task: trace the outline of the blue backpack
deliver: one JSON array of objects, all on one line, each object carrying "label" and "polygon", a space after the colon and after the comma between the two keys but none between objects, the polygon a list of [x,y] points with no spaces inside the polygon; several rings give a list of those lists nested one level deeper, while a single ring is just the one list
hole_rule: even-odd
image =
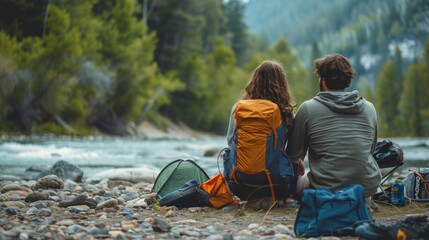
[{"label": "blue backpack", "polygon": [[303,191],[302,202],[297,216],[295,222],[295,234],[299,237],[337,236],[354,235],[353,225],[360,222],[371,221],[371,216],[367,208],[364,197],[364,189],[362,185],[356,184],[351,184],[341,188],[334,192],[329,189],[306,189]]}]

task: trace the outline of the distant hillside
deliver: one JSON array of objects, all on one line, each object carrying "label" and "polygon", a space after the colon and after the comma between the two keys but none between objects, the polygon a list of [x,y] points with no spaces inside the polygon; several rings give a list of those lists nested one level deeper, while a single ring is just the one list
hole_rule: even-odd
[{"label": "distant hillside", "polygon": [[[311,63],[312,51],[322,54],[337,52],[344,54],[351,59],[358,72],[358,77],[364,77],[372,82],[382,63],[393,56],[396,48],[400,48],[405,65],[421,56],[425,40],[429,34],[429,0],[333,0],[302,0],[298,1],[292,0],[251,0],[246,4],[245,21],[251,32],[268,39],[270,43],[275,43],[279,38],[284,37],[294,47],[305,64],[309,67]],[[316,42],[318,49],[311,48]]]}]

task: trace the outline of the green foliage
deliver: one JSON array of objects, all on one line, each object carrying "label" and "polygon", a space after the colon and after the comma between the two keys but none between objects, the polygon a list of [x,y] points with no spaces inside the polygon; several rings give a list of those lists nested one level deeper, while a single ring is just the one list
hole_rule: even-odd
[{"label": "green foliage", "polygon": [[[253,71],[264,59],[278,60],[285,68],[293,97],[298,105],[318,92],[318,80],[312,70],[312,61],[323,54],[334,51],[349,56],[361,79],[353,82],[367,99],[375,102],[379,113],[380,131],[383,136],[401,135],[429,135],[429,116],[428,88],[429,39],[422,58],[407,69],[405,78],[402,71],[409,62],[404,62],[398,49],[392,59],[387,48],[392,41],[401,42],[401,36],[412,35],[418,40],[425,36],[424,20],[429,6],[424,0],[389,1],[351,0],[302,1],[274,0],[269,2],[252,0],[246,4],[239,0],[190,0],[186,1],[148,0],[147,12],[143,12],[142,1],[126,0],[95,0],[17,1],[5,0],[0,11],[0,130],[79,135],[94,134],[93,126],[111,133],[123,135],[128,127],[147,119],[166,129],[167,123],[163,115],[203,130],[225,133],[231,107],[240,96],[246,83]],[[377,80],[360,62],[368,51],[381,56],[370,71],[377,72]],[[243,16],[251,29],[261,29],[256,37],[249,35]]]},{"label": "green foliage", "polygon": [[403,88],[403,82],[402,59],[400,50],[396,47],[395,57],[393,60],[385,63],[379,73],[377,80],[377,85],[376,94],[377,98],[376,107],[378,110],[378,114],[381,125],[379,127],[381,136],[396,136],[400,134],[402,126],[399,114],[398,105],[400,101]]},{"label": "green foliage", "polygon": [[179,69],[181,64],[194,55],[200,55],[202,51],[203,43],[211,45],[207,40],[208,36],[202,38],[201,34],[203,31],[207,34],[213,35],[215,28],[211,30],[204,28],[206,22],[203,13],[207,11],[200,0],[190,0],[185,2],[181,1],[157,0],[149,1],[152,12],[148,20],[148,24],[149,28],[156,30],[158,40],[157,49],[155,53],[155,59],[163,72]]},{"label": "green foliage", "polygon": [[234,52],[236,56],[237,62],[239,66],[243,66],[248,58],[248,49],[250,45],[247,31],[246,26],[243,20],[244,10],[245,10],[244,5],[241,0],[230,0],[225,2],[224,9],[225,19],[226,19],[224,28],[223,29],[223,34],[226,38],[229,45]]},{"label": "green foliage", "polygon": [[378,77],[376,94],[377,98],[376,107],[379,118],[380,123],[379,128],[379,132],[381,136],[395,136],[398,132],[394,130],[397,129],[394,125],[395,119],[399,117],[397,106],[397,102],[395,105],[392,101],[401,93],[396,89],[394,87],[392,83],[395,78],[395,69],[394,63],[391,61],[385,64],[381,70]]},{"label": "green foliage", "polygon": [[[24,129],[29,130],[36,126],[48,126],[40,128],[58,132],[55,121],[64,121],[75,127],[75,131],[83,132],[88,123],[92,123],[99,118],[97,109],[110,108],[115,116],[125,123],[129,121],[138,121],[142,116],[142,112],[155,111],[159,105],[169,103],[168,94],[183,85],[169,74],[161,75],[153,56],[156,38],[154,33],[149,32],[146,26],[135,17],[135,2],[131,0],[116,1],[111,3],[112,9],[97,8],[98,16],[92,12],[98,0],[83,1],[60,0],[44,5],[46,20],[43,27],[45,35],[24,38],[18,42],[4,33],[0,32],[0,74],[2,81],[0,122],[17,121]],[[24,5],[15,4],[20,8]]]},{"label": "green foliage", "polygon": [[429,94],[429,72],[428,70],[429,62],[426,54],[429,50],[429,40],[427,40],[425,47],[422,61],[416,61],[409,66],[406,72],[403,86],[403,90],[399,105],[400,112],[401,116],[400,120],[403,127],[403,131],[402,134],[406,136],[427,136],[429,133],[429,98],[427,97]]},{"label": "green foliage", "polygon": [[8,35],[3,32],[0,32],[0,129],[5,129],[6,124],[6,118],[7,114],[11,111],[11,107],[8,103],[16,84],[15,79],[14,71],[16,70],[16,63],[14,60],[14,56],[13,54],[19,46],[15,40],[8,37]]},{"label": "green foliage", "polygon": [[281,38],[274,47],[269,50],[268,53],[269,58],[279,61],[283,66],[286,72],[287,77],[292,95],[295,101],[299,105],[304,101],[314,96],[314,94],[317,90],[317,80],[314,80],[313,75],[308,77],[308,72],[302,64],[298,56],[293,53],[287,41],[283,38]]},{"label": "green foliage", "polygon": [[71,133],[70,131],[64,128],[60,125],[52,122],[48,122],[40,125],[36,126],[35,131],[36,133],[41,134],[47,134],[64,135],[70,135]]},{"label": "green foliage", "polygon": [[424,72],[424,65],[420,63],[415,63],[410,65],[406,73],[404,83],[404,89],[400,104],[400,108],[403,126],[405,135],[414,137],[423,135],[422,117],[422,113],[425,107],[423,103],[424,98],[427,98],[427,87],[425,90],[421,85],[424,81],[423,76],[418,73]]},{"label": "green foliage", "polygon": [[[375,86],[375,81],[380,70],[385,61],[389,60],[392,52],[391,47],[402,43],[409,39],[421,43],[427,38],[427,26],[425,18],[429,9],[428,1],[422,0],[403,0],[399,1],[383,0],[374,1],[368,0],[326,0],[322,1],[312,0],[295,1],[291,0],[275,0],[267,1],[250,0],[247,5],[244,16],[251,32],[268,37],[271,44],[276,44],[279,38],[285,37],[306,65],[314,60],[313,50],[314,43],[317,43],[322,55],[329,54],[336,52],[344,55],[350,59],[357,72],[356,78],[352,82],[351,89],[355,89],[360,85],[360,81],[367,81]],[[406,52],[419,52],[421,48],[417,44]],[[407,59],[403,66],[408,65],[412,59]]]},{"label": "green foliage", "polygon": [[241,90],[244,88],[246,77],[245,79],[242,72],[235,67],[236,63],[236,59],[233,50],[220,41],[217,41],[214,50],[207,58],[207,65],[208,67],[206,71],[209,80],[206,97],[205,104],[210,110],[205,113],[201,110],[199,114],[204,118],[204,125],[207,125],[203,129],[207,130],[212,129],[219,133],[226,133],[225,123],[229,120],[230,108],[238,98]]},{"label": "green foliage", "polygon": [[359,92],[366,100],[372,103],[375,103],[376,99],[376,96],[374,86],[369,83],[369,81],[361,81],[358,86]]}]

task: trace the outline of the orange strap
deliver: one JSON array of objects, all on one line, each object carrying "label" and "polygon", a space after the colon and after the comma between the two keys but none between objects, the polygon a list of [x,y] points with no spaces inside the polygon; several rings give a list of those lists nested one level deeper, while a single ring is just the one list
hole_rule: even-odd
[{"label": "orange strap", "polygon": [[408,170],[411,171],[418,176],[423,183],[424,187],[425,190],[428,195],[429,193],[429,188],[428,184],[423,176],[418,172],[414,170],[410,170],[412,169]]},{"label": "orange strap", "polygon": [[272,202],[274,203],[276,200],[274,186],[273,186],[271,178],[270,173],[267,168],[266,170],[265,168],[265,172],[267,176],[267,178],[269,183],[272,196]]}]

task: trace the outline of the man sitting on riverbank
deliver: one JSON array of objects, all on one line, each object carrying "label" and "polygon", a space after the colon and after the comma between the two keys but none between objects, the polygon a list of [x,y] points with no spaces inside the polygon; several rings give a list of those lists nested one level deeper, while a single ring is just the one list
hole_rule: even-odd
[{"label": "man sitting on riverbank", "polygon": [[372,196],[376,191],[381,180],[381,176],[379,168],[371,153],[373,152],[377,142],[377,117],[375,107],[359,95],[357,91],[345,92],[355,74],[347,58],[337,53],[314,61],[315,72],[319,77],[319,85],[320,91],[314,98],[303,103],[299,108],[296,114],[293,128],[291,130],[287,152],[292,162],[299,165],[299,172],[304,172],[304,165],[303,161],[308,149],[308,155],[310,171],[298,180],[296,192],[299,197],[305,188],[330,188],[334,189],[349,184],[360,184],[364,186],[366,198]]}]

